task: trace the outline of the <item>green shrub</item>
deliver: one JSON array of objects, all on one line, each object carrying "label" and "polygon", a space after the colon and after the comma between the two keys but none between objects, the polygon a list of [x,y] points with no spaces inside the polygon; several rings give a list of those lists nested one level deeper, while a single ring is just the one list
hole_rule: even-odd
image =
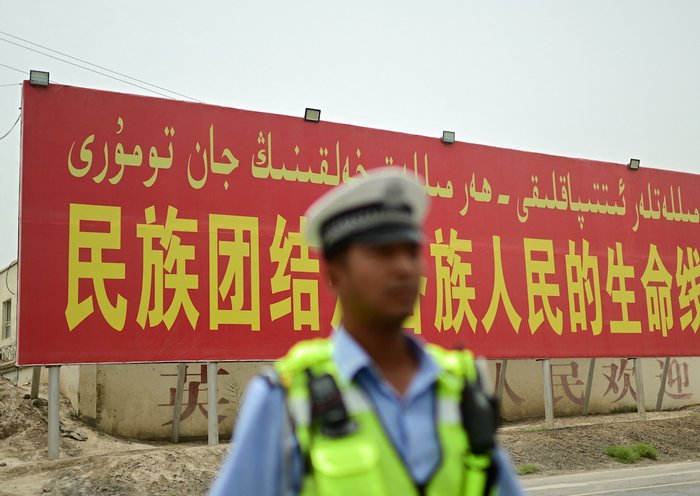
[{"label": "green shrub", "polygon": [[657,458],[657,453],[655,447],[644,443],[638,443],[631,446],[632,450],[637,453],[642,457],[654,460],[658,459]]},{"label": "green shrub", "polygon": [[657,456],[656,450],[653,446],[643,443],[638,443],[630,446],[625,446],[619,445],[611,446],[606,449],[606,454],[623,463],[631,464],[637,462],[641,457],[656,460]]},{"label": "green shrub", "polygon": [[615,446],[611,446],[606,449],[606,453],[620,462],[630,464],[634,463],[640,459],[640,454],[630,448],[626,446],[617,445]]}]

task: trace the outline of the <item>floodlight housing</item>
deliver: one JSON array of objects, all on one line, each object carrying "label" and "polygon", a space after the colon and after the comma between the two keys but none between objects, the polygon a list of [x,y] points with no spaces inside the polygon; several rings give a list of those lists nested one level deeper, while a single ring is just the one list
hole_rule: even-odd
[{"label": "floodlight housing", "polygon": [[451,144],[455,143],[455,132],[453,131],[443,131],[441,141],[446,144]]},{"label": "floodlight housing", "polygon": [[627,167],[631,170],[638,170],[640,166],[640,160],[638,159],[630,159],[630,161],[627,165]]},{"label": "floodlight housing", "polygon": [[310,122],[320,122],[321,109],[305,108],[304,120]]},{"label": "floodlight housing", "polygon": [[34,70],[30,70],[30,76],[29,80],[30,84],[34,86],[47,87],[49,84],[49,72],[43,71]]}]

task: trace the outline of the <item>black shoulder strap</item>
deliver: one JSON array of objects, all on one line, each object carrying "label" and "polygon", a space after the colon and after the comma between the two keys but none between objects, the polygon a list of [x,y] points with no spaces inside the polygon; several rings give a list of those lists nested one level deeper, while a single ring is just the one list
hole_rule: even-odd
[{"label": "black shoulder strap", "polygon": [[[463,426],[468,436],[471,452],[476,455],[492,455],[496,445],[496,434],[499,424],[499,406],[497,398],[487,393],[482,386],[480,381],[473,382],[465,380],[460,406]],[[489,495],[496,481],[499,467],[492,462],[486,470],[486,481],[483,495]]]},{"label": "black shoulder strap", "polygon": [[496,433],[499,421],[499,411],[497,399],[485,391],[479,382],[465,381],[460,406],[463,426],[468,435],[471,451],[476,455],[487,454],[496,447]]},{"label": "black shoulder strap", "polygon": [[311,403],[311,415],[312,423],[317,423],[320,427],[321,433],[328,437],[335,438],[345,436],[357,430],[357,423],[350,418],[342,396],[334,377],[330,374],[317,375],[306,369],[308,380],[309,395]]}]

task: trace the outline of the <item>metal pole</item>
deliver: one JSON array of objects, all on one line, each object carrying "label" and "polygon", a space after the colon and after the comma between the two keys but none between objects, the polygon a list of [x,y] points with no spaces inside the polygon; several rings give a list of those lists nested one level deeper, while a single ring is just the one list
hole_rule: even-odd
[{"label": "metal pole", "polygon": [[60,434],[59,413],[59,388],[60,366],[48,366],[49,374],[48,409],[48,458],[51,460],[59,458],[59,438]]},{"label": "metal pole", "polygon": [[180,427],[180,421],[182,406],[182,401],[185,378],[186,370],[186,366],[183,362],[179,362],[177,368],[177,379],[174,406],[173,420],[171,438],[171,443],[179,443]]},{"label": "metal pole", "polygon": [[635,376],[637,391],[637,409],[641,420],[646,420],[645,397],[644,393],[643,380],[642,358],[635,358],[634,361]]},{"label": "metal pole", "polygon": [[546,428],[550,429],[554,429],[553,399],[553,393],[551,375],[550,359],[543,359],[543,384],[544,392],[545,414],[545,420]]},{"label": "metal pole", "polygon": [[503,398],[506,379],[506,375],[508,360],[504,359],[501,363],[500,372],[498,376],[497,387],[497,397],[500,405],[502,404]]},{"label": "metal pole", "polygon": [[592,357],[589,361],[589,366],[588,375],[585,392],[583,412],[583,416],[588,415],[589,411],[589,404],[591,392],[596,359]]},{"label": "metal pole", "polygon": [[33,366],[32,378],[30,398],[34,399],[38,398],[41,374],[41,366]]},{"label": "metal pole", "polygon": [[665,358],[664,366],[662,374],[661,382],[657,398],[656,411],[661,411],[662,407],[663,400],[665,392],[665,387],[668,375],[668,371],[670,364],[670,356]]},{"label": "metal pole", "polygon": [[490,391],[493,390],[493,385],[488,369],[488,362],[486,358],[482,357],[475,358],[475,364],[477,371],[479,380],[483,389],[486,391]]},{"label": "metal pole", "polygon": [[208,397],[208,445],[216,445],[219,443],[218,422],[217,399],[217,362],[208,362],[207,367]]}]

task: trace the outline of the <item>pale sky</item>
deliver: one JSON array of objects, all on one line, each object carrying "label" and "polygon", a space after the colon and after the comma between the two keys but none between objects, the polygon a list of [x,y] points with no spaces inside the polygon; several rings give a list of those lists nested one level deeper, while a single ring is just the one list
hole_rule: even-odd
[{"label": "pale sky", "polygon": [[[208,103],[229,107],[301,116],[305,107],[321,108],[323,120],[437,137],[443,129],[454,130],[459,141],[620,163],[639,157],[643,166],[700,174],[700,29],[700,1],[603,0],[575,1],[549,0],[503,0],[499,2],[331,1],[200,2],[142,1],[99,2],[95,1],[1,0],[0,9],[0,69],[0,137],[8,131],[20,113],[20,83],[32,69],[49,70],[53,82],[136,94],[157,95],[8,43],[17,43],[66,60],[49,48]],[[17,258],[20,124],[0,144],[0,268]],[[46,47],[40,48],[12,36]]]}]

